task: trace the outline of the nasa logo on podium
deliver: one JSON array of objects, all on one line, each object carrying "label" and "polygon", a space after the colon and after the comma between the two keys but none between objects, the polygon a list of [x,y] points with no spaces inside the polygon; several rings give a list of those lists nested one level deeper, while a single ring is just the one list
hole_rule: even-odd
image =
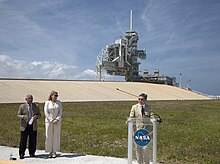
[{"label": "nasa logo on podium", "polygon": [[142,147],[146,146],[150,143],[151,139],[151,138],[150,134],[151,135],[148,130],[144,129],[139,129],[141,130],[137,130],[134,135],[134,140],[137,145]]}]

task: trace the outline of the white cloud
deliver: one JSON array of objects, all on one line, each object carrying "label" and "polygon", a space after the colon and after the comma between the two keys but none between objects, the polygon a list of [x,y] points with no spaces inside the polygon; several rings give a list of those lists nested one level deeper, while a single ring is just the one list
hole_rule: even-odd
[{"label": "white cloud", "polygon": [[[16,59],[6,55],[0,55],[0,77],[3,78],[18,78],[39,79],[55,79],[76,80],[96,80],[97,75],[96,71],[88,68],[81,72],[78,71],[76,66],[72,65],[69,65],[56,62],[44,61],[33,61],[31,62],[19,60]],[[106,74],[105,70],[103,73],[104,79],[106,81],[118,80],[118,77],[114,77]]]},{"label": "white cloud", "polygon": [[85,79],[90,79],[95,80],[96,74],[95,70],[87,69],[84,71],[79,73],[77,72],[77,68],[76,66],[64,64],[56,62],[42,61],[35,61],[29,62],[15,59],[9,56],[5,55],[0,55],[0,77],[5,78],[33,78],[54,79],[76,79],[80,80]]},{"label": "white cloud", "polygon": [[74,76],[74,79],[79,80],[95,80],[96,78],[96,72],[93,70],[91,69],[87,69],[85,70],[82,72],[81,72]]}]

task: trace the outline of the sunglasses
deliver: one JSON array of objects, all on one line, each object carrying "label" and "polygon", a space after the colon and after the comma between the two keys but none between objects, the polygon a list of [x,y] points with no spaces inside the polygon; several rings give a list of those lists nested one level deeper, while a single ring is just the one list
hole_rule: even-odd
[{"label": "sunglasses", "polygon": [[145,99],[141,98],[138,98],[138,100],[143,101]]},{"label": "sunglasses", "polygon": [[58,97],[58,95],[53,95],[56,97]]}]

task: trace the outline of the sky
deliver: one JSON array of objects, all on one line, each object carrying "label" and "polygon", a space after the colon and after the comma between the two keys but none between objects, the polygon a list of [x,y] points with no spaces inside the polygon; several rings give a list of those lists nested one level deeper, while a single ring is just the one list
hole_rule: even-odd
[{"label": "sky", "polygon": [[[133,30],[139,34],[138,49],[146,49],[147,53],[147,60],[141,60],[140,71],[148,69],[149,73],[153,74],[154,69],[159,69],[161,75],[166,75],[172,77],[176,77],[176,81],[184,87],[190,87],[194,90],[210,95],[220,95],[220,20],[220,0],[119,0],[45,0],[41,1],[37,0],[0,0],[0,78],[30,78],[53,79],[84,80],[96,80],[96,63],[97,57],[102,49],[108,44],[112,44],[118,39],[125,36],[125,32],[129,31],[129,14],[131,9],[133,12]],[[115,80],[115,78],[106,76],[106,80]],[[123,81],[123,77],[118,79]]]}]

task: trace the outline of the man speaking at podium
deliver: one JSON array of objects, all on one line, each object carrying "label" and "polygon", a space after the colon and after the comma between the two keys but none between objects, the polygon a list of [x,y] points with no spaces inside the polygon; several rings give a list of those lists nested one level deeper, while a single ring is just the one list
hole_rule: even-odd
[{"label": "man speaking at podium", "polygon": [[[134,124],[134,132],[141,129],[145,129],[150,130],[151,128],[151,127],[147,125],[149,120],[149,124],[150,122],[150,118],[153,114],[151,106],[150,107],[147,103],[147,94],[141,93],[138,97],[138,103],[132,106],[129,117],[131,118],[135,118],[136,120],[136,127]],[[148,164],[149,162],[149,151],[148,151],[146,146],[144,147],[142,147],[138,145],[136,145],[136,152],[137,160],[139,164]]]},{"label": "man speaking at podium", "polygon": [[152,110],[151,106],[150,106],[146,103],[147,101],[147,94],[141,93],[138,97],[138,103],[132,106],[130,114],[130,116],[128,117],[133,118],[137,118],[150,117],[152,114]]}]

